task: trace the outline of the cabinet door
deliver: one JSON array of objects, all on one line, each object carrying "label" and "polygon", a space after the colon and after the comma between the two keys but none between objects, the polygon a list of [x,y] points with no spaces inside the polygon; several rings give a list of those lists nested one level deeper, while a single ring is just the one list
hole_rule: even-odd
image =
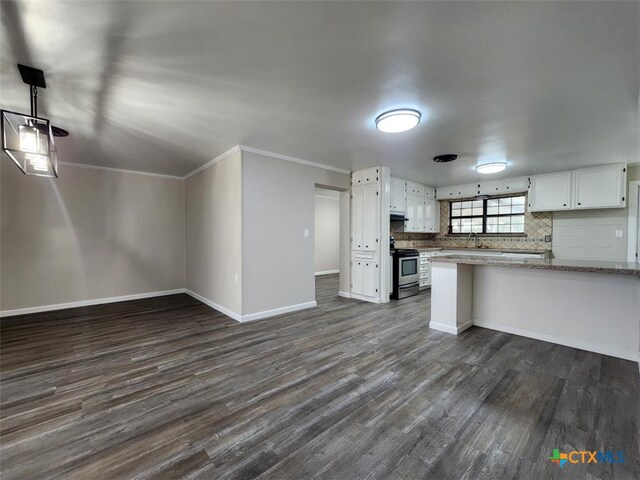
[{"label": "cabinet door", "polygon": [[492,195],[500,194],[502,187],[502,180],[493,180],[491,181],[484,181],[480,182],[480,186],[479,190],[481,195]]},{"label": "cabinet door", "polygon": [[390,188],[391,188],[390,203],[390,211],[392,212],[405,213],[406,209],[406,195],[405,197],[406,187],[405,180],[395,177],[391,177]]},{"label": "cabinet door", "polygon": [[548,211],[567,210],[571,209],[571,193],[572,171],[538,175],[530,177],[529,198],[529,211],[533,212],[544,211]]},{"label": "cabinet door", "polygon": [[379,175],[379,168],[376,167],[372,167],[367,169],[356,171],[352,173],[352,186],[361,186],[373,184],[377,183]]},{"label": "cabinet door", "polygon": [[364,281],[364,268],[365,260],[354,260],[352,264],[352,293],[363,295],[364,293],[365,282]]},{"label": "cabinet door", "polygon": [[424,194],[426,198],[433,199],[435,198],[435,189],[427,186],[425,186],[424,189]]},{"label": "cabinet door", "polygon": [[436,191],[436,199],[441,200],[445,200],[454,198],[457,196],[458,186],[451,186],[449,187],[438,187]]},{"label": "cabinet door", "polygon": [[600,208],[618,208],[626,206],[626,165],[619,164],[580,169],[574,171],[574,199],[573,208],[577,209]]},{"label": "cabinet door", "polygon": [[405,215],[408,220],[404,222],[404,231],[409,232],[414,231],[415,223],[416,211],[416,207],[413,195],[407,195],[406,200],[406,210]]},{"label": "cabinet door", "polygon": [[364,213],[364,187],[354,187],[352,190],[352,250],[361,250],[363,246],[363,235]]},{"label": "cabinet door", "polygon": [[377,250],[378,229],[379,221],[379,205],[378,184],[373,184],[362,187],[363,193],[363,203],[362,240],[360,249],[365,250]]},{"label": "cabinet door", "polygon": [[439,202],[435,200],[431,199],[425,199],[425,226],[424,231],[426,232],[435,233],[439,231]]},{"label": "cabinet door", "polygon": [[526,192],[528,188],[528,177],[514,177],[516,178],[505,179],[501,181],[501,193],[511,193]]},{"label": "cabinet door", "polygon": [[370,261],[364,261],[363,278],[363,295],[371,297],[377,297],[377,263]]},{"label": "cabinet door", "polygon": [[407,194],[411,194],[415,195],[424,196],[424,185],[415,182],[407,181],[406,184]]},{"label": "cabinet door", "polygon": [[406,216],[409,220],[405,222],[405,232],[418,232],[423,231],[424,225],[424,203],[425,199],[421,196],[409,193],[407,193],[407,207]]},{"label": "cabinet door", "polygon": [[479,194],[479,183],[474,183],[470,184],[459,185],[457,188],[457,198],[464,198],[473,197]]}]

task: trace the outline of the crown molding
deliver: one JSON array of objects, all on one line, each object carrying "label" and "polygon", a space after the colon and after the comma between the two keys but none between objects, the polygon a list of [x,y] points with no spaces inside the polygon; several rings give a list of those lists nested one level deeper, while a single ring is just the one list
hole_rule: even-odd
[{"label": "crown molding", "polygon": [[138,175],[179,180],[185,180],[197,174],[234,154],[242,151],[299,164],[350,175],[351,171],[344,169],[293,157],[279,154],[263,150],[241,145],[236,145],[205,164],[195,169],[183,176],[177,176],[148,172],[122,169],[93,165],[65,162],[57,162],[61,165],[67,167],[91,169],[117,173],[133,174]]},{"label": "crown molding", "polygon": [[116,173],[129,174],[154,177],[171,179],[178,180],[182,180],[182,177],[156,173],[140,171],[122,169],[93,165],[65,162],[60,161],[58,164],[66,167],[79,168],[104,171]]},{"label": "crown molding", "polygon": [[336,172],[346,174],[351,174],[350,170],[343,169],[331,166],[289,156],[279,154],[246,146],[239,145],[240,150],[245,152],[257,154],[295,163]]},{"label": "crown molding", "polygon": [[181,177],[183,181],[208,168],[230,156],[241,151],[240,146],[236,145],[230,149],[220,155],[216,157],[212,160]]}]

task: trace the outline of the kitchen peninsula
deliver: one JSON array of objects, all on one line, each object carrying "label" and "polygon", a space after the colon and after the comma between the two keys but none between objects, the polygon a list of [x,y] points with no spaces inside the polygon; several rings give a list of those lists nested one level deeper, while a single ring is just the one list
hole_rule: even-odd
[{"label": "kitchen peninsula", "polygon": [[636,263],[597,261],[574,261],[551,259],[531,259],[461,255],[449,255],[431,257],[432,292],[430,328],[456,335],[473,325],[542,340],[635,361],[639,361],[640,343],[640,266]]}]

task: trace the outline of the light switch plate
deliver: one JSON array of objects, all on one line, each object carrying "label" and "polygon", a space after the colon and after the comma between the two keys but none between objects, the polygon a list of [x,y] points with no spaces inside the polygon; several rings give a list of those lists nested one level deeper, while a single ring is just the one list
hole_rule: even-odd
[{"label": "light switch plate", "polygon": [[616,230],[615,233],[615,237],[618,238],[622,238],[623,236],[623,230]]},{"label": "light switch plate", "polygon": [[306,238],[310,236],[310,230],[308,229],[304,229],[304,237]]}]

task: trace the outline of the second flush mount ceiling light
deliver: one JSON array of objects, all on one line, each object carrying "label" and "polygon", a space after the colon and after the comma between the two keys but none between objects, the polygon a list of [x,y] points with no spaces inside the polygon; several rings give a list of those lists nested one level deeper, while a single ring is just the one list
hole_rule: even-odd
[{"label": "second flush mount ceiling light", "polygon": [[421,118],[421,112],[411,109],[398,109],[385,112],[378,116],[375,121],[377,129],[386,133],[398,133],[407,131],[417,126]]},{"label": "second flush mount ceiling light", "polygon": [[481,165],[478,165],[475,167],[477,172],[481,174],[490,174],[499,172],[505,170],[507,163],[505,162],[492,162],[494,163],[489,163]]}]

